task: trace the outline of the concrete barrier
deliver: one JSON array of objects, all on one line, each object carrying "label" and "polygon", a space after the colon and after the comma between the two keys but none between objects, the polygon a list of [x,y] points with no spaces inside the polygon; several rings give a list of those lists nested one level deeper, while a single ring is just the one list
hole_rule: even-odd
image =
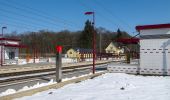
[{"label": "concrete barrier", "polygon": [[145,67],[141,68],[140,69],[140,65],[134,64],[111,64],[110,66],[109,64],[107,68],[108,72],[119,73],[135,74],[140,73],[138,74],[145,75],[170,75],[170,69],[166,69],[156,68],[146,68],[148,67],[144,68]]},{"label": "concrete barrier", "polygon": [[30,96],[36,93],[44,91],[51,89],[52,89],[56,88],[54,89],[60,88],[68,84],[80,82],[85,80],[93,78],[101,75],[107,72],[99,72],[101,73],[96,73],[91,75],[85,76],[70,80],[59,83],[57,83],[50,85],[42,87],[29,90],[23,91],[8,95],[0,97],[0,100],[10,100],[23,97],[26,96]]},{"label": "concrete barrier", "polygon": [[170,69],[166,69],[156,68],[141,68],[140,70],[140,74],[143,74],[146,75],[144,74],[149,75],[170,75]]},{"label": "concrete barrier", "polygon": [[107,69],[109,72],[118,73],[124,73],[133,74],[137,74],[139,66],[140,65],[128,64],[114,64],[112,65],[108,65]]}]

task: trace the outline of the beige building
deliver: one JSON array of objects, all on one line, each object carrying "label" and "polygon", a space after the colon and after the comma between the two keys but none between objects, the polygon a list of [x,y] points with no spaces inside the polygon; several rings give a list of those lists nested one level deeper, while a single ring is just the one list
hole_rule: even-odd
[{"label": "beige building", "polygon": [[117,54],[124,53],[124,49],[122,47],[121,50],[117,43],[115,43],[111,42],[107,47],[106,50],[105,48],[106,53],[110,53]]},{"label": "beige building", "polygon": [[74,49],[72,48],[67,51],[67,56],[70,58],[75,58],[79,57],[79,53]]},{"label": "beige building", "polygon": [[92,49],[88,49],[76,48],[72,48],[68,50],[67,53],[68,58],[80,59],[78,60],[82,59],[91,58],[93,57],[92,54]]}]

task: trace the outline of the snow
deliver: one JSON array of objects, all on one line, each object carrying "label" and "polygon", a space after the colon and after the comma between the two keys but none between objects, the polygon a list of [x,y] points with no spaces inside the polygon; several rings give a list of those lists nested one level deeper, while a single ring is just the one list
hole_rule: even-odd
[{"label": "snow", "polygon": [[[58,82],[55,82],[52,78],[49,82],[45,83],[39,83],[38,81],[38,83],[34,85],[29,87],[28,86],[24,86],[21,90],[20,88],[17,92],[15,89],[8,89],[5,91],[1,93],[0,92],[0,96],[3,96],[11,94],[18,92],[22,92],[23,91],[37,88],[45,86],[50,85],[57,83]],[[78,78],[78,77],[82,77],[93,74],[91,73],[87,74],[81,75],[77,77],[75,77],[75,76],[70,78],[66,78],[62,79],[62,81],[66,81]],[[97,73],[104,72],[102,71],[97,71],[99,72],[95,72]]]},{"label": "snow", "polygon": [[100,76],[93,79],[90,79],[79,83],[71,84],[65,86],[59,89],[53,89],[43,92],[38,93],[32,96],[29,96],[17,99],[18,100],[115,100],[113,99],[120,100],[169,100],[170,96],[170,78],[169,76],[165,77],[161,76],[140,76],[130,75],[122,73],[107,73],[105,74]]},{"label": "snow", "polygon": [[14,89],[8,89],[5,91],[1,93],[0,92],[0,96],[3,96],[11,94],[18,92],[24,91],[27,90],[36,88],[44,86],[50,85],[55,83],[52,78],[49,82],[45,83],[40,83],[42,84],[38,83],[33,86],[27,87],[29,86],[25,86],[21,89],[17,91]]}]

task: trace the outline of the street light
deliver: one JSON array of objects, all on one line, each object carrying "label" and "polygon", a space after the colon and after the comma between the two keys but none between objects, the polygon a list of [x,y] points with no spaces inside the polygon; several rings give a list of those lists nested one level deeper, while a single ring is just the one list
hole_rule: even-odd
[{"label": "street light", "polygon": [[[95,72],[95,64],[96,50],[96,39],[95,30],[93,30],[93,75]],[[92,24],[94,29],[95,29],[95,13],[93,12],[85,12],[85,15],[93,15],[93,20]]]},{"label": "street light", "polygon": [[3,37],[4,28],[5,29],[6,29],[8,28],[4,26],[3,28],[2,26],[2,32],[1,36]]},{"label": "street light", "polygon": [[[1,65],[2,67],[3,65],[3,45],[2,44],[3,44],[1,40]],[[2,27],[2,34],[1,35],[3,39],[3,33],[4,29],[7,29],[7,27]]]}]

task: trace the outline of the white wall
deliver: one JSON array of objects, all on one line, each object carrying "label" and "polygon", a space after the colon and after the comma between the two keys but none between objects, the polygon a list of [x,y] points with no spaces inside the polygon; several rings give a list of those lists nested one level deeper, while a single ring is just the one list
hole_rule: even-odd
[{"label": "white wall", "polygon": [[[18,59],[19,49],[18,48],[10,47],[6,47],[2,46],[3,50],[2,55],[3,59],[3,63],[4,65],[9,64],[16,64],[16,62]],[[15,59],[9,60],[9,51],[11,51],[15,52]],[[1,62],[1,45],[0,47],[0,64]]]},{"label": "white wall", "polygon": [[11,44],[16,45],[20,43],[17,41],[6,41],[5,40],[6,44]]},{"label": "white wall", "polygon": [[[158,74],[158,73],[163,74],[164,70],[168,71],[169,74],[170,72],[170,43],[170,39],[143,39],[145,40],[140,40],[140,63],[141,73],[146,74],[152,73],[153,72]],[[152,71],[152,72],[148,72],[151,71]]]},{"label": "white wall", "polygon": [[[3,63],[4,61],[9,59],[9,52],[11,51],[15,52],[15,60],[19,59],[18,58],[19,52],[19,48],[11,47],[6,47],[2,46],[3,50],[2,48],[3,52],[2,51]],[[1,40],[0,42],[2,43],[16,45],[20,43],[17,41],[5,40]],[[0,47],[0,60],[1,58],[1,45]]]},{"label": "white wall", "polygon": [[162,29],[156,29],[142,30],[140,31],[140,35],[153,35],[166,34],[170,34],[170,28],[164,28]]},{"label": "white wall", "polygon": [[114,63],[116,64],[110,64],[107,66],[107,70],[110,72],[117,73],[123,73],[136,74],[138,73],[138,68],[139,66],[138,65],[130,64],[118,64]]},{"label": "white wall", "polygon": [[5,47],[4,52],[5,50],[5,59],[9,59],[9,52],[15,52],[15,59],[18,59],[19,52],[19,48],[11,47]]}]

